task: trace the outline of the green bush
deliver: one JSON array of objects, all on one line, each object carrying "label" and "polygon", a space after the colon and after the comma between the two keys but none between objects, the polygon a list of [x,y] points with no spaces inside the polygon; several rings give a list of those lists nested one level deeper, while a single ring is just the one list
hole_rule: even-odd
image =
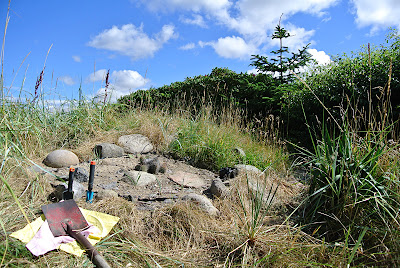
[{"label": "green bush", "polygon": [[148,90],[140,90],[121,98],[117,101],[129,109],[137,107],[143,107],[153,108],[157,106],[167,107],[171,110],[181,109],[187,107],[194,111],[198,111],[205,106],[210,105],[217,110],[221,110],[227,107],[232,107],[239,108],[246,111],[249,118],[260,115],[262,116],[275,111],[279,111],[279,105],[280,97],[275,90],[276,88],[276,82],[270,75],[264,74],[258,74],[236,73],[226,68],[214,68],[210,74],[202,76],[196,76],[192,78],[187,78],[182,82],[177,82],[158,88],[152,88]]}]

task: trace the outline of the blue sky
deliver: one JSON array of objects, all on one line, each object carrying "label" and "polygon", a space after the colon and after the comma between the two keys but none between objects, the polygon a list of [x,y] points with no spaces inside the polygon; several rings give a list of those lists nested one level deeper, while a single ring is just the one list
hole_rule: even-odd
[{"label": "blue sky", "polygon": [[[44,80],[41,89],[48,99],[77,98],[81,80],[84,94],[89,97],[103,94],[105,73],[110,69],[110,81],[114,99],[139,89],[157,87],[197,75],[209,74],[214,67],[226,67],[237,72],[254,72],[250,59],[252,54],[268,55],[271,50],[277,49],[277,44],[269,38],[283,13],[281,24],[294,36],[285,41],[290,48],[297,49],[311,42],[310,52],[320,63],[326,63],[332,55],[359,50],[361,46],[369,43],[377,45],[383,44],[389,27],[400,28],[400,0],[264,0],[143,0],[93,1],[85,0],[53,1],[12,0],[4,50],[4,84],[7,91],[15,97],[19,94],[29,97],[34,94],[36,80],[45,65]],[[8,0],[0,0],[0,28],[5,29]]]}]

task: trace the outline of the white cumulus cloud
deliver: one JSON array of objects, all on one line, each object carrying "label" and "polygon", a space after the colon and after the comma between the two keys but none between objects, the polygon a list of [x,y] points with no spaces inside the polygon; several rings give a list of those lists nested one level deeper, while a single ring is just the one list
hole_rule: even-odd
[{"label": "white cumulus cloud", "polygon": [[[104,87],[98,90],[94,97],[101,102],[106,96],[108,100],[114,102],[120,97],[131,93],[137,90],[145,87],[150,81],[150,80],[146,78],[141,75],[136,71],[130,70],[118,70],[110,73],[110,77],[109,79],[110,83],[107,89]],[[104,80],[107,70],[103,69],[98,71],[94,74],[89,75],[88,80],[91,81],[100,81]]]},{"label": "white cumulus cloud", "polygon": [[176,37],[173,25],[164,25],[159,33],[155,34],[151,39],[143,30],[143,24],[139,27],[137,27],[132,24],[126,24],[121,27],[114,26],[110,29],[107,29],[93,38],[88,44],[89,46],[100,49],[104,49],[120,53],[120,54],[128,56],[133,60],[138,60],[136,59],[151,57],[169,40]]},{"label": "white cumulus cloud", "polygon": [[203,28],[207,28],[207,26],[204,20],[203,16],[202,16],[198,14],[193,14],[193,18],[181,17],[180,16],[180,21],[184,23],[189,24],[196,25]]},{"label": "white cumulus cloud", "polygon": [[105,80],[107,72],[107,70],[105,69],[101,69],[92,73],[88,76],[86,80],[90,82],[94,82],[101,81]]},{"label": "white cumulus cloud", "polygon": [[400,29],[400,1],[396,0],[378,0],[380,1],[372,0],[351,0],[353,5],[356,18],[356,23],[361,27],[371,26],[371,34],[372,34],[381,29],[385,29],[389,27],[394,26]]},{"label": "white cumulus cloud", "polygon": [[[200,0],[196,1],[190,0],[135,0],[141,2],[151,10],[167,12],[176,12],[183,11],[192,13],[193,19],[187,19],[187,24],[191,21],[194,25],[196,20],[201,23],[200,18],[205,18],[229,29],[236,32],[236,38],[223,38],[202,44],[211,44],[219,55],[226,57],[235,57],[240,51],[251,50],[258,47],[269,47],[275,44],[271,40],[271,36],[283,13],[281,22],[283,27],[287,28],[294,36],[287,41],[289,45],[293,45],[295,50],[307,44],[315,32],[310,29],[305,29],[295,25],[285,24],[285,21],[293,15],[299,13],[306,13],[321,18],[321,21],[328,20],[330,16],[327,10],[331,7],[337,4],[340,0],[274,0]],[[234,42],[239,45],[234,54],[234,48],[228,46],[228,51],[223,51],[222,46]]]},{"label": "white cumulus cloud", "polygon": [[312,58],[316,60],[318,64],[323,65],[325,65],[331,63],[331,59],[329,55],[328,55],[323,51],[319,51],[315,49],[308,49],[308,51],[312,56]]},{"label": "white cumulus cloud", "polygon": [[210,46],[214,48],[215,52],[220,56],[226,58],[248,59],[252,54],[256,53],[257,47],[250,43],[246,43],[246,42],[243,38],[235,36],[231,36],[233,37],[228,37],[220,38],[216,41],[208,42],[204,42],[200,41],[199,44],[202,47],[206,46]]},{"label": "white cumulus cloud", "polygon": [[61,76],[57,79],[67,85],[74,85],[75,83],[74,79],[70,76],[66,75],[67,76]]}]

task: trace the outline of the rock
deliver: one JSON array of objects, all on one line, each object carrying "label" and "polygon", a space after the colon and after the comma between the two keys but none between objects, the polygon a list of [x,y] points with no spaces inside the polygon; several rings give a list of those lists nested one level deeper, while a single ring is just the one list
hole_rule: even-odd
[{"label": "rock", "polygon": [[218,216],[219,212],[219,210],[213,206],[213,205],[210,199],[209,199],[205,196],[194,193],[190,193],[182,198],[182,200],[186,201],[190,201],[196,203],[201,209],[209,214],[209,215],[214,216]]},{"label": "rock", "polygon": [[264,173],[256,167],[251,165],[238,164],[234,166],[238,171],[238,174],[250,174],[260,176]]},{"label": "rock", "polygon": [[118,195],[115,191],[111,190],[100,189],[95,196],[96,199],[101,200],[105,199],[118,197]]},{"label": "rock", "polygon": [[113,182],[106,184],[101,185],[101,187],[105,190],[107,190],[116,189],[118,186],[117,182],[113,181],[115,182]]},{"label": "rock", "polygon": [[76,169],[74,177],[74,182],[76,181],[81,183],[88,182],[89,175],[87,171],[84,168],[80,167]]},{"label": "rock", "polygon": [[146,172],[136,171],[125,171],[122,180],[126,182],[134,185],[139,187],[143,187],[148,185],[156,181],[157,179],[155,175]]},{"label": "rock", "polygon": [[210,193],[214,196],[220,198],[227,197],[225,196],[229,195],[229,191],[228,189],[221,180],[222,179],[217,178],[213,180],[211,185],[209,189]]},{"label": "rock", "polygon": [[124,149],[121,147],[117,145],[108,143],[102,143],[97,145],[96,145],[93,150],[96,156],[97,156],[100,158],[107,158],[122,157],[124,153]]},{"label": "rock", "polygon": [[166,165],[165,163],[161,164],[158,157],[152,158],[146,158],[142,156],[141,158],[140,156],[140,161],[138,165],[134,168],[136,169],[134,170],[147,172],[151,174],[165,173],[166,169]]},{"label": "rock", "polygon": [[237,176],[239,172],[237,168],[227,167],[223,168],[222,167],[219,171],[219,175],[220,179],[224,181],[228,179],[233,178]]},{"label": "rock", "polygon": [[125,153],[132,154],[143,153],[147,153],[153,150],[153,146],[148,138],[140,134],[131,134],[133,135],[129,135],[121,136],[118,140],[118,144],[124,149]]},{"label": "rock", "polygon": [[[74,181],[73,184],[73,198],[74,200],[78,200],[85,196],[86,196],[86,189],[81,183]],[[63,194],[68,188],[68,184],[66,183],[62,183],[58,185],[57,185],[54,192],[53,193],[56,200],[62,200],[63,198]]]},{"label": "rock", "polygon": [[234,147],[236,148],[232,149],[233,152],[242,158],[245,158],[246,156],[245,152],[244,151],[244,150],[239,147]]},{"label": "rock", "polygon": [[78,165],[79,161],[78,157],[72,152],[67,150],[55,150],[48,154],[46,158],[43,160],[43,164],[50,167],[56,168],[69,167],[73,165]]},{"label": "rock", "polygon": [[177,171],[177,172],[168,176],[169,179],[182,186],[187,187],[199,188],[205,186],[206,182],[201,178],[198,175],[181,171]]}]

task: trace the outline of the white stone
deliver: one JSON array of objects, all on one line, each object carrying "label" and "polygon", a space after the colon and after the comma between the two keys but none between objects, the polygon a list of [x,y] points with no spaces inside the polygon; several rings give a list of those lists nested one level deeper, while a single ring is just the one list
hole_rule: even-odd
[{"label": "white stone", "polygon": [[143,187],[148,185],[156,181],[157,179],[158,178],[154,175],[146,172],[140,171],[126,171],[124,176],[123,179],[125,182],[130,183],[134,185],[139,187]]},{"label": "white stone", "polygon": [[219,214],[219,210],[216,208],[215,208],[210,199],[209,200],[206,196],[197,194],[195,193],[190,193],[182,198],[183,200],[188,201],[194,202],[196,204],[204,211],[208,213],[209,215],[214,216],[218,216]]},{"label": "white stone", "polygon": [[125,153],[132,154],[143,153],[147,153],[153,150],[153,146],[148,138],[140,134],[133,134],[131,135],[127,135],[121,136],[118,140],[118,144],[122,147],[124,148]]}]

